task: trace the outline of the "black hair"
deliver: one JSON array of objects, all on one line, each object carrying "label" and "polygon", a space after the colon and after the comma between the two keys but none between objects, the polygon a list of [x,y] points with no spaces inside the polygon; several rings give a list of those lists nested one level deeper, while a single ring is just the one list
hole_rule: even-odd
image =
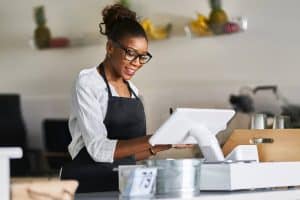
[{"label": "black hair", "polygon": [[[136,13],[123,6],[120,4],[113,4],[115,5],[106,6],[103,10],[102,12],[103,22],[99,24],[101,34],[107,36],[108,39],[115,41],[119,41],[125,37],[131,36],[138,37],[143,37],[147,40],[147,36],[144,29],[143,28],[137,20],[136,15]],[[103,29],[102,25],[104,25],[105,31]]]}]

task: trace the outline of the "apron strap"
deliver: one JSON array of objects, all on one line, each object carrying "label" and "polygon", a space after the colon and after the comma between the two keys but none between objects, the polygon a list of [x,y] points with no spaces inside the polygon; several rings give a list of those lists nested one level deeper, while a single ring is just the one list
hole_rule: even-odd
[{"label": "apron strap", "polygon": [[[111,88],[110,90],[109,84],[108,82],[105,74],[104,67],[103,63],[101,63],[99,67],[100,69],[100,73],[104,79],[105,83],[106,83],[109,95],[109,97],[112,97]],[[135,93],[130,86],[129,82],[124,80],[125,84],[126,83],[130,93],[130,97],[132,94],[134,95],[136,99],[140,99],[139,98]]]},{"label": "apron strap", "polygon": [[127,81],[124,82],[127,84],[127,85],[131,96],[133,94],[137,100],[138,99],[140,98],[138,97],[130,86],[129,82]]},{"label": "apron strap", "polygon": [[101,74],[107,86],[107,90],[108,90],[109,97],[112,97],[112,93],[111,92],[110,87],[107,80],[104,69],[104,66],[102,62],[99,66],[100,70],[100,74]]}]

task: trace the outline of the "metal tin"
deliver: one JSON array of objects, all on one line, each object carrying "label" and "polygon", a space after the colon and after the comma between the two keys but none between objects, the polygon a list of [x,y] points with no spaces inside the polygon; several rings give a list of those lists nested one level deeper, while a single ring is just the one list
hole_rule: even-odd
[{"label": "metal tin", "polygon": [[150,167],[157,167],[158,169],[156,181],[156,196],[161,197],[192,197],[200,195],[200,173],[201,159],[166,159],[164,160],[149,160],[145,162]]}]

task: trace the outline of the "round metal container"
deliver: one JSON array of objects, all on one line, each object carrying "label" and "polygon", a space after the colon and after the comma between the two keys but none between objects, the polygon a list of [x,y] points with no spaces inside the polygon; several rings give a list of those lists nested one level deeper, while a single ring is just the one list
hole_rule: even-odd
[{"label": "round metal container", "polygon": [[156,181],[156,195],[160,197],[192,197],[200,195],[200,173],[201,159],[166,159],[164,160],[147,160],[146,163],[149,167],[157,167],[158,169]]}]

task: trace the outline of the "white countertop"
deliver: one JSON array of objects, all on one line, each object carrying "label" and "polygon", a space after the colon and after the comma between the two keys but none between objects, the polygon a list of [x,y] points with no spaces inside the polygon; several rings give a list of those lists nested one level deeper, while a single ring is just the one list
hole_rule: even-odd
[{"label": "white countertop", "polygon": [[[185,198],[183,199],[200,200],[300,200],[300,189],[298,188],[296,189],[275,189],[248,191],[221,192],[201,192],[200,196],[191,198]],[[104,192],[102,193],[94,193],[78,194],[75,196],[75,200],[108,200],[119,199],[119,193],[117,192]],[[164,200],[168,200],[175,199],[177,198],[164,198]],[[146,198],[142,198],[140,199],[144,199]],[[136,197],[135,200],[137,200]]]}]

